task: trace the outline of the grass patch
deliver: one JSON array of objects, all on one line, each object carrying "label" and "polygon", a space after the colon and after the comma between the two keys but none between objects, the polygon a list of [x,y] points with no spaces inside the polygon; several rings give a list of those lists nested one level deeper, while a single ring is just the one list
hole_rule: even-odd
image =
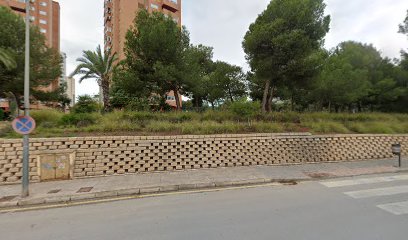
[{"label": "grass patch", "polygon": [[[193,112],[176,112],[162,113],[117,111],[102,115],[98,113],[76,113],[66,114],[53,110],[43,110],[41,111],[32,111],[32,116],[36,119],[38,127],[32,135],[34,137],[53,137],[107,135],[146,135],[205,134],[266,133],[293,132],[311,132],[315,134],[404,134],[408,133],[408,114],[362,113],[357,114],[339,113],[333,114],[324,112],[312,113],[280,112],[265,114],[256,113],[249,119],[227,110],[219,111],[209,111],[201,113]],[[22,137],[14,133],[9,122],[4,122],[0,130],[0,137],[17,138]]]}]

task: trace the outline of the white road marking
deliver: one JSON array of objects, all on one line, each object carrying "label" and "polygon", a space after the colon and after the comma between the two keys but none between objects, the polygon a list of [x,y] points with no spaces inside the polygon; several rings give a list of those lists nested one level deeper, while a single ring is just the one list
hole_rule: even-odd
[{"label": "white road marking", "polygon": [[405,193],[408,193],[408,185],[405,185],[401,186],[389,187],[383,188],[379,188],[364,190],[347,192],[343,193],[349,196],[357,199],[361,198],[365,198],[381,196],[387,196]]},{"label": "white road marking", "polygon": [[365,184],[369,184],[387,182],[400,181],[404,180],[408,180],[408,175],[397,175],[393,176],[377,177],[367,178],[351,179],[347,180],[331,181],[319,182],[323,185],[330,188],[341,187],[352,186]]},{"label": "white road marking", "polygon": [[408,201],[404,202],[399,202],[387,204],[378,205],[376,206],[386,211],[396,215],[401,215],[408,214]]}]

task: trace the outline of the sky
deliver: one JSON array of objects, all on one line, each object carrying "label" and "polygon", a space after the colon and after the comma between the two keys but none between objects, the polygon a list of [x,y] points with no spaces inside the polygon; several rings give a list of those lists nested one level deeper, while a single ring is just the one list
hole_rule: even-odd
[{"label": "sky", "polygon": [[[242,40],[249,26],[267,6],[271,0],[182,0],[182,21],[189,31],[192,43],[210,46],[214,48],[214,59],[228,62],[249,69],[242,48]],[[394,58],[399,58],[401,49],[408,49],[408,39],[403,35],[398,33],[398,26],[405,18],[408,8],[408,0],[326,0],[327,7],[326,12],[332,16],[331,29],[326,38],[325,47],[329,49],[335,47],[341,42],[349,40],[371,43],[380,50],[383,56]],[[103,0],[59,0],[61,7],[61,50],[67,54],[67,70],[68,74],[72,72],[76,65],[76,58],[81,56],[83,50],[95,50],[98,44],[103,45]],[[98,86],[94,80],[87,80],[75,86],[77,95],[89,94],[93,95],[98,92]]]}]

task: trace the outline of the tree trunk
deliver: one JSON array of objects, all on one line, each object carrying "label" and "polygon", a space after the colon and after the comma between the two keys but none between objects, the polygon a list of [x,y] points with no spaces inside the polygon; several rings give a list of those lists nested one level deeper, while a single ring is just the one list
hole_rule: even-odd
[{"label": "tree trunk", "polygon": [[181,106],[180,101],[179,94],[177,90],[173,90],[176,102],[176,109],[177,111],[181,110]]},{"label": "tree trunk", "polygon": [[231,91],[231,90],[232,89],[228,88],[229,95],[231,103],[235,102],[234,101]]},{"label": "tree trunk", "polygon": [[104,93],[103,86],[103,82],[102,82],[99,87],[99,104],[103,105],[104,103]]},{"label": "tree trunk", "polygon": [[264,88],[264,90],[262,104],[262,113],[266,113],[267,111],[268,100],[268,96],[270,89],[270,80],[266,80]]},{"label": "tree trunk", "polygon": [[110,99],[109,95],[110,89],[110,85],[108,80],[102,80],[102,85],[103,103],[104,106],[103,110],[105,113],[110,111]]},{"label": "tree trunk", "polygon": [[272,112],[272,104],[275,91],[275,87],[273,85],[270,89],[268,98],[267,107],[267,112]]}]

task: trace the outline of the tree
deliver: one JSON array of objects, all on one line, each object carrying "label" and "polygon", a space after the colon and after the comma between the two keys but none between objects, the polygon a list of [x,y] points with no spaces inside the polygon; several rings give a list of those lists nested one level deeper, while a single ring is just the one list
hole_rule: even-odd
[{"label": "tree", "polygon": [[[24,62],[25,41],[23,36],[25,35],[25,24],[23,18],[11,12],[8,8],[0,7],[0,50],[0,58],[6,61],[6,65],[0,63],[0,94],[6,94],[11,93],[16,96],[18,102],[24,94]],[[36,94],[41,92],[42,87],[47,87],[61,75],[61,67],[62,59],[57,51],[46,46],[44,36],[37,27],[31,25],[30,30],[30,86],[33,98],[34,97],[41,101],[41,94]]]},{"label": "tree", "polygon": [[243,72],[241,68],[237,66],[231,65],[225,62],[217,61],[215,64],[215,68],[210,77],[210,84],[211,88],[210,91],[220,91],[221,97],[224,101],[229,100],[227,101],[233,102],[246,96],[246,76]]},{"label": "tree", "polygon": [[302,68],[306,59],[315,51],[319,50],[322,47],[323,39],[329,30],[330,17],[324,15],[325,5],[322,0],[272,0],[265,11],[259,15],[255,22],[250,27],[244,38],[243,47],[252,70],[256,75],[256,79],[262,82],[263,87],[262,108],[263,113],[270,109],[274,91],[281,81],[290,81],[294,79],[289,77],[290,69]]},{"label": "tree", "polygon": [[403,34],[407,34],[408,36],[408,12],[407,10],[407,15],[403,23],[401,24],[400,24],[399,28],[399,32]]},{"label": "tree", "polygon": [[126,37],[125,52],[126,57],[125,64],[125,70],[132,72],[132,76],[138,76],[137,81],[141,81],[148,85],[151,85],[158,95],[164,99],[168,92],[173,91],[176,99],[177,109],[180,110],[181,106],[179,94],[184,92],[189,74],[189,70],[185,60],[186,52],[189,47],[189,34],[185,28],[180,28],[174,20],[170,17],[158,12],[149,13],[145,10],[141,10],[135,19],[133,27],[129,30]]},{"label": "tree", "polygon": [[5,69],[10,70],[16,67],[17,64],[12,56],[11,52],[5,49],[1,48],[0,49],[0,64],[2,64],[7,68]]},{"label": "tree", "polygon": [[95,52],[91,51],[84,51],[82,57],[77,59],[80,64],[76,68],[70,76],[81,75],[79,82],[81,82],[86,79],[96,79],[97,83],[102,89],[104,112],[108,112],[110,109],[110,89],[112,77],[114,70],[116,66],[117,58],[117,54],[115,53],[112,54],[110,50],[104,53],[102,51],[99,44]]},{"label": "tree", "polygon": [[390,103],[395,103],[405,92],[400,83],[400,73],[399,67],[394,64],[388,58],[383,58],[378,50],[372,45],[350,41],[342,43],[330,53],[330,57],[327,60],[319,77],[315,82],[313,87],[314,91],[315,99],[330,110],[334,107],[337,110],[346,108],[350,110],[357,108],[361,111],[364,109],[377,110],[386,110]]},{"label": "tree", "polygon": [[203,107],[203,103],[208,100],[209,92],[213,88],[209,85],[210,81],[209,76],[213,72],[214,68],[213,57],[213,48],[201,45],[196,46],[192,45],[187,49],[185,57],[185,61],[187,65],[188,71],[189,76],[187,77],[186,92],[185,90],[186,95],[192,99],[192,103],[195,108],[199,108]]}]

